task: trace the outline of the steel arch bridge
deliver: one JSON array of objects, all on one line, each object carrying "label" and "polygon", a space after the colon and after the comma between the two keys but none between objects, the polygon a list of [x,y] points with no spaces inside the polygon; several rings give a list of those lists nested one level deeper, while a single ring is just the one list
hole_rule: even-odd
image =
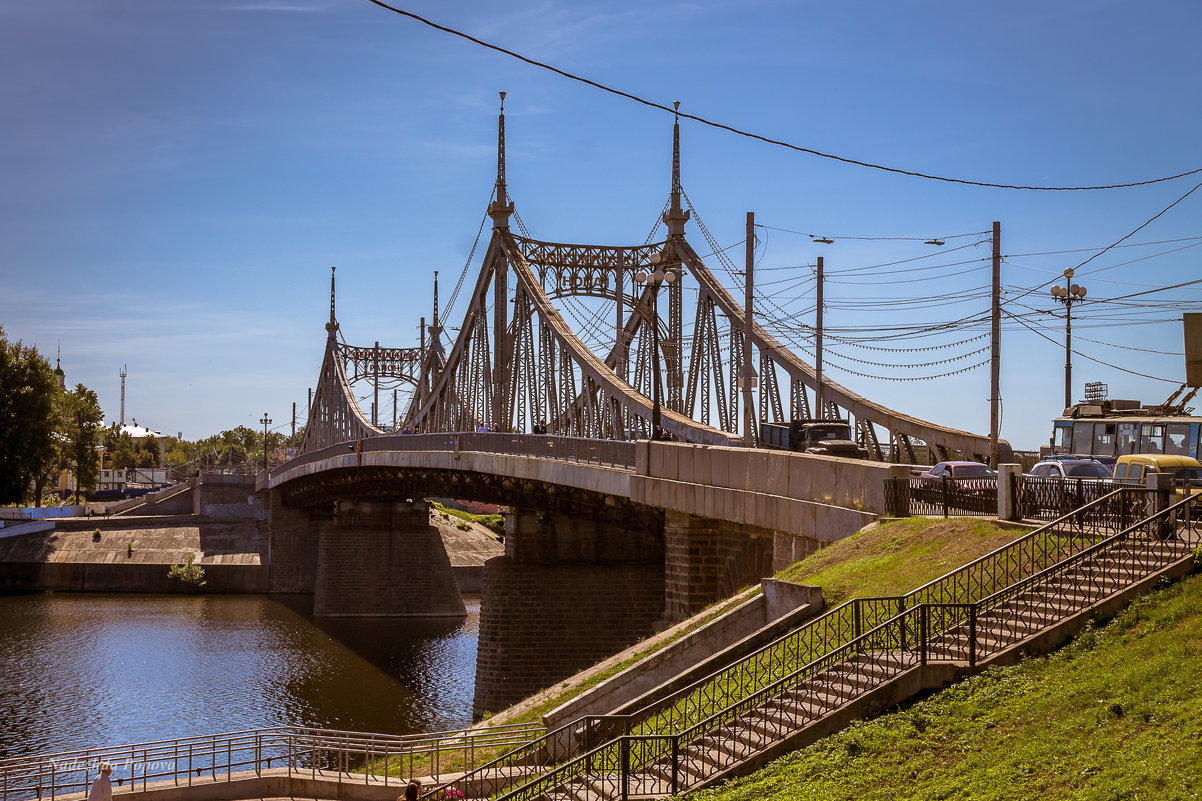
[{"label": "steel arch bridge", "polygon": [[[677,441],[726,446],[743,445],[740,377],[747,340],[758,356],[759,386],[753,397],[752,420],[780,423],[796,417],[849,418],[860,444],[877,460],[914,463],[923,459],[970,458],[986,461],[990,438],[906,415],[864,397],[824,377],[821,383],[822,410],[815,407],[819,381],[814,368],[753,319],[748,338],[744,309],[714,275],[684,235],[690,212],[681,206],[679,121],[674,125],[670,198],[661,217],[667,232],[664,240],[629,246],[565,244],[531,238],[506,191],[504,104],[498,119],[498,155],[495,193],[486,213],[492,220],[491,236],[457,336],[445,346],[435,283],[433,321],[419,348],[353,347],[340,342],[332,273],[327,345],[300,449],[301,455],[340,443],[390,433],[375,419],[379,400],[365,416],[351,385],[358,378],[387,379],[410,384],[413,395],[398,427],[414,433],[496,430],[606,439],[648,438],[652,430],[654,364],[661,364],[662,430]],[[691,342],[683,337],[683,279],[666,286],[667,314],[655,314],[653,288],[636,282],[635,273],[658,268],[691,278],[698,293]],[[561,305],[587,298],[604,305],[607,346],[589,347],[586,332],[572,327],[561,313]],[[661,359],[652,359],[653,342],[658,342]],[[510,230],[513,217],[522,233]]]}]

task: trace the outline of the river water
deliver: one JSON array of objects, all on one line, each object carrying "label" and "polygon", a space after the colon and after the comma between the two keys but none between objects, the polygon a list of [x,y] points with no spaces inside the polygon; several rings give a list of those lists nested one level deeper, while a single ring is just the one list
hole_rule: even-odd
[{"label": "river water", "polygon": [[279,725],[297,725],[395,734],[455,729],[470,726],[480,599],[467,596],[468,618],[449,622],[325,619],[313,621],[309,597],[132,595],[104,594],[40,594],[0,597],[0,758],[122,743],[142,742]]}]

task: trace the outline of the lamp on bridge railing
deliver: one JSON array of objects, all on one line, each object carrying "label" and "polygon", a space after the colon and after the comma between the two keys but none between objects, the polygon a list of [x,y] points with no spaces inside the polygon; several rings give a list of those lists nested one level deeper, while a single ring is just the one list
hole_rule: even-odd
[{"label": "lamp on bridge railing", "polygon": [[650,258],[651,265],[656,268],[650,273],[642,269],[635,274],[635,279],[638,283],[647,285],[651,288],[650,301],[651,318],[649,321],[652,333],[652,370],[653,374],[652,389],[652,439],[662,439],[661,424],[659,334],[657,307],[657,296],[660,286],[665,283],[670,285],[677,280],[677,273],[672,269],[672,265],[668,264],[661,268],[660,264],[666,260],[662,253],[653,253]]},{"label": "lamp on bridge railing", "polygon": [[1067,287],[1055,285],[1049,289],[1053,298],[1064,304],[1066,310],[1065,363],[1065,401],[1064,405],[1066,409],[1072,405],[1071,390],[1071,308],[1073,304],[1082,301],[1087,293],[1086,287],[1070,282],[1075,272],[1071,267],[1064,270]]},{"label": "lamp on bridge railing", "polygon": [[[263,418],[259,421],[264,427],[264,471],[268,470],[269,466],[268,461],[268,444],[267,446],[268,431],[267,427],[272,421],[265,411]],[[252,463],[252,470],[253,468],[253,461]]]}]

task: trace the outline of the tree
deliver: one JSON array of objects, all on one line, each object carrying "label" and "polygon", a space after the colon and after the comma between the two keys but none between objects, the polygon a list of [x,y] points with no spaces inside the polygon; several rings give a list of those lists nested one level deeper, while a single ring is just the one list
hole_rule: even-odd
[{"label": "tree", "polygon": [[33,347],[24,346],[20,340],[11,344],[0,325],[0,503],[19,503],[24,499],[33,480],[46,472],[56,453],[53,435],[54,411],[54,396],[58,388],[53,372],[48,363]]},{"label": "tree", "polygon": [[97,448],[100,443],[103,414],[95,393],[81,383],[68,393],[66,408],[66,456],[75,476],[75,497],[78,502],[81,486],[94,487],[99,475],[99,462]]},{"label": "tree", "polygon": [[127,432],[121,432],[115,441],[112,451],[112,467],[119,470],[132,468],[137,466],[137,452],[132,439]]},{"label": "tree", "polygon": [[137,466],[147,468],[153,468],[158,466],[160,461],[160,450],[157,439],[151,435],[142,440],[138,447]]},{"label": "tree", "polygon": [[66,462],[64,430],[67,411],[67,394],[55,381],[50,422],[53,433],[51,439],[52,447],[41,470],[35,474],[33,482],[35,507],[40,507],[45,488],[55,477]]}]

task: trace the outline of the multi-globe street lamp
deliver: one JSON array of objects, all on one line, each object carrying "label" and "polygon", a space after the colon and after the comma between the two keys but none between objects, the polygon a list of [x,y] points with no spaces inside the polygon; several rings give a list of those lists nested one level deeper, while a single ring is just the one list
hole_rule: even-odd
[{"label": "multi-globe street lamp", "polygon": [[651,272],[640,270],[635,275],[636,282],[650,287],[650,314],[652,358],[653,379],[652,384],[652,439],[657,440],[662,439],[660,388],[660,359],[659,326],[657,310],[657,297],[660,286],[665,283],[670,285],[677,280],[677,274],[670,265],[660,268],[659,264],[665,260],[662,253],[654,253],[650,259],[651,265],[656,268]]},{"label": "multi-globe street lamp", "polygon": [[264,427],[264,471],[268,470],[268,444],[267,446],[268,431],[267,427],[272,421],[265,411],[263,418],[259,421]]},{"label": "multi-globe street lamp", "polygon": [[1066,409],[1072,405],[1071,386],[1071,308],[1074,303],[1078,303],[1084,299],[1087,293],[1086,288],[1071,282],[1075,271],[1071,268],[1065,268],[1064,273],[1067,286],[1054,285],[1050,290],[1051,295],[1065,306],[1066,311],[1065,324],[1065,368],[1064,405]]}]

